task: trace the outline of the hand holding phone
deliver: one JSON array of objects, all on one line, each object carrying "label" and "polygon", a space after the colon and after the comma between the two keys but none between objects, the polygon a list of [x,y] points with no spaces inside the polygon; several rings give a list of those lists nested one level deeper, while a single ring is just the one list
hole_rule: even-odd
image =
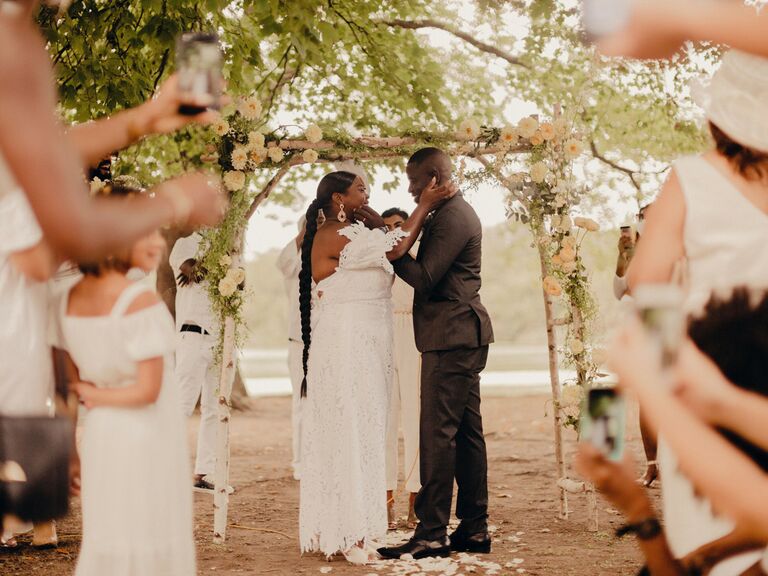
[{"label": "hand holding phone", "polygon": [[179,80],[179,90],[182,103],[179,107],[179,113],[186,115],[196,115],[208,109],[219,109],[223,83],[222,70],[222,56],[217,35],[212,33],[188,33],[181,36],[177,42],[176,52],[177,68]]}]

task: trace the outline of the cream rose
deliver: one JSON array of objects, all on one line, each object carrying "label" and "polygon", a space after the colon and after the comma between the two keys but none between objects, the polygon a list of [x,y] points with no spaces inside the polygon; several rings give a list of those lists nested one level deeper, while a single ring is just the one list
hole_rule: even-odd
[{"label": "cream rose", "polygon": [[243,188],[245,184],[245,174],[241,171],[234,170],[236,171],[227,171],[224,176],[223,180],[226,188],[231,191],[235,191],[239,190]]},{"label": "cream rose", "polygon": [[267,149],[267,154],[270,159],[273,163],[278,163],[282,161],[284,157],[284,153],[282,149],[278,146],[274,146]]},{"label": "cream rose", "polygon": [[460,123],[457,136],[466,140],[475,140],[480,134],[480,128],[478,124],[475,120],[471,119],[466,119]]},{"label": "cream rose", "polygon": [[572,338],[569,343],[569,348],[572,354],[577,355],[581,354],[585,349],[583,342],[577,338]]},{"label": "cream rose", "polygon": [[245,273],[244,268],[238,267],[236,268],[230,268],[228,271],[226,276],[231,278],[235,283],[237,285],[241,284],[245,279]]},{"label": "cream rose", "polygon": [[265,139],[264,134],[257,131],[251,131],[248,135],[248,145],[250,149],[259,148],[263,148],[265,143]]},{"label": "cream rose", "polygon": [[237,146],[233,151],[231,157],[232,166],[237,170],[241,170],[245,169],[248,159],[248,154],[245,148],[241,146]]},{"label": "cream rose", "polygon": [[254,96],[241,101],[238,107],[238,111],[246,118],[250,120],[254,120],[258,119],[262,111],[262,106],[260,100]]},{"label": "cream rose", "polygon": [[557,227],[560,232],[566,233],[570,230],[573,225],[572,219],[567,215],[562,215],[559,220]]},{"label": "cream rose", "polygon": [[232,296],[235,292],[237,288],[237,283],[232,278],[227,275],[219,281],[218,288],[219,292],[222,296],[227,297]]},{"label": "cream rose", "polygon": [[577,157],[582,154],[583,150],[583,146],[579,140],[573,139],[569,139],[564,145],[564,153],[567,158],[572,159]]},{"label": "cream rose", "polygon": [[531,180],[536,183],[540,183],[544,181],[548,173],[548,169],[545,163],[541,161],[535,163],[531,166],[530,171]]},{"label": "cream rose", "polygon": [[572,407],[579,407],[584,397],[584,390],[580,385],[576,384],[574,385],[567,385],[562,388],[561,401],[561,406],[565,408]]},{"label": "cream rose", "polygon": [[531,138],[535,133],[539,126],[539,124],[535,117],[530,116],[521,119],[517,126],[517,131],[521,138]]},{"label": "cream rose", "polygon": [[566,247],[571,249],[575,249],[576,243],[575,237],[569,235],[569,236],[564,237],[561,242],[563,247]]},{"label": "cream rose", "polygon": [[219,265],[223,267],[228,268],[232,265],[232,260],[230,256],[225,254],[220,257],[219,261]]},{"label": "cream rose", "polygon": [[545,292],[551,296],[555,296],[556,297],[562,295],[562,288],[558,281],[552,276],[546,276],[543,281],[543,285]]},{"label": "cream rose", "polygon": [[230,130],[230,126],[227,120],[223,118],[218,118],[212,125],[213,130],[217,135],[222,137],[226,135]]},{"label": "cream rose", "polygon": [[539,132],[542,138],[547,141],[554,139],[555,135],[556,135],[554,126],[550,123],[542,123],[539,128]]},{"label": "cream rose", "polygon": [[516,144],[518,140],[518,134],[516,128],[513,126],[506,126],[500,130],[500,134],[499,141],[501,145],[507,148],[512,146]]},{"label": "cream rose", "polygon": [[556,119],[553,123],[553,127],[556,135],[562,138],[566,133],[568,129],[568,125],[566,119],[562,117]]},{"label": "cream rose", "polygon": [[310,124],[306,129],[304,133],[306,139],[311,143],[316,143],[322,140],[323,136],[322,130],[315,124]]},{"label": "cream rose", "polygon": [[573,262],[576,257],[575,251],[571,248],[565,246],[559,251],[559,256],[562,262],[565,263]]},{"label": "cream rose", "polygon": [[573,262],[564,263],[561,267],[561,269],[564,273],[569,274],[576,270],[577,266],[576,261],[571,261]]},{"label": "cream rose", "polygon": [[593,232],[599,231],[600,227],[598,223],[593,219],[581,217],[574,218],[574,225],[580,228]]},{"label": "cream rose", "polygon": [[309,163],[313,163],[317,161],[319,157],[318,153],[312,149],[306,149],[302,154],[302,158],[305,162]]},{"label": "cream rose", "polygon": [[256,164],[261,164],[267,157],[267,149],[263,147],[250,149],[249,158]]},{"label": "cream rose", "polygon": [[544,140],[544,139],[539,131],[536,131],[529,139],[529,141],[531,145],[536,146],[543,144]]}]

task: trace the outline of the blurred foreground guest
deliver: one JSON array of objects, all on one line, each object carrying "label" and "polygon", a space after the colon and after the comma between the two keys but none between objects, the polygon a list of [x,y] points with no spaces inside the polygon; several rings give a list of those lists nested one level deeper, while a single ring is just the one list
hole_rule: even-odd
[{"label": "blurred foreground guest", "polygon": [[[393,348],[394,370],[387,426],[386,464],[387,474],[387,507],[389,528],[394,530],[397,526],[394,509],[394,494],[397,489],[398,473],[398,434],[401,423],[403,432],[405,488],[409,494],[409,509],[406,527],[414,529],[418,521],[414,508],[416,495],[420,489],[419,434],[420,410],[420,384],[421,356],[416,347],[413,323],[413,305],[414,291],[406,282],[396,276],[392,289],[392,298],[394,317],[394,343]],[[390,231],[400,228],[408,217],[408,213],[397,208],[392,208],[382,213],[382,218]]]},{"label": "blurred foreground guest", "polygon": [[128,280],[125,273],[134,266],[148,272],[155,270],[166,252],[163,237],[156,231],[134,243],[129,249],[80,267],[85,277],[61,297],[56,307],[58,347],[68,352],[78,379],[72,385],[88,411],[81,441],[83,538],[75,574],[79,576],[188,576],[195,573],[191,491],[184,422],[172,377],[174,336],[173,321],[166,307],[151,288]]},{"label": "blurred foreground guest", "polygon": [[[47,281],[54,271],[55,259],[45,242],[24,194],[18,188],[0,195],[0,318],[4,319],[0,325],[0,401],[0,416],[27,416],[54,415],[52,360],[47,340],[48,306]],[[51,522],[34,525],[33,547],[55,546],[57,542],[55,525]],[[25,525],[13,528],[13,522],[0,518],[0,525],[5,525],[5,532],[0,534],[0,547],[13,548],[18,546],[13,534],[25,532],[31,528]]]},{"label": "blurred foreground guest", "polygon": [[686,41],[701,41],[727,45],[733,48],[758,55],[768,57],[768,14],[763,10],[766,0],[751,0],[758,8],[748,6],[741,0],[703,2],[699,0],[638,0],[627,2],[613,0],[612,4],[622,10],[624,6],[629,5],[626,23],[613,32],[599,39],[597,43],[599,51],[610,56],[626,56],[636,58],[668,58],[678,52]]},{"label": "blurred foreground guest", "polygon": [[288,366],[292,389],[292,410],[291,414],[292,430],[292,466],[294,479],[300,480],[301,470],[301,399],[300,392],[303,375],[302,359],[303,349],[299,303],[299,274],[301,267],[301,248],[306,228],[306,220],[303,215],[298,222],[298,235],[287,244],[280,253],[277,262],[277,266],[283,275],[288,302]]},{"label": "blurred foreground guest", "polygon": [[[630,289],[644,283],[662,283],[671,281],[676,263],[686,257],[688,265],[688,293],[685,305],[687,313],[699,313],[713,292],[723,290],[730,291],[733,287],[768,288],[768,183],[768,116],[765,112],[768,101],[768,60],[732,51],[723,58],[722,65],[707,88],[698,91],[695,96],[706,112],[716,148],[699,156],[677,160],[660,194],[648,212],[642,243],[638,244],[634,260],[628,272]],[[677,466],[676,459],[665,446],[661,437],[659,451],[665,517],[670,545],[676,556],[684,556],[705,543],[721,537],[734,529],[731,523],[713,516],[708,504],[697,498],[693,487]]]},{"label": "blurred foreground guest", "polygon": [[96,165],[105,155],[129,145],[148,134],[174,131],[192,121],[209,121],[213,116],[212,112],[188,118],[177,113],[180,101],[176,77],[171,77],[162,87],[157,97],[136,108],[123,111],[110,118],[80,125],[71,129],[67,136],[56,118],[55,82],[45,44],[31,15],[39,4],[34,0],[0,2],[0,115],[0,196],[19,186],[26,195],[42,231],[53,250],[67,257],[97,258],[122,248],[161,226],[170,224],[211,225],[220,220],[225,202],[221,192],[210,186],[206,176],[199,174],[183,176],[156,186],[157,200],[139,199],[128,204],[118,201],[90,200],[82,176],[82,168]]},{"label": "blurred foreground guest", "polygon": [[[691,322],[689,333],[693,343],[685,344],[676,368],[675,394],[683,403],[682,411],[692,411],[705,425],[718,426],[713,403],[701,399],[736,394],[746,394],[763,403],[768,411],[768,384],[764,378],[768,368],[768,297],[764,295],[759,303],[750,302],[750,295],[745,291],[738,291],[727,301],[714,300],[708,306],[704,316]],[[727,575],[762,574],[758,570],[759,553],[744,554],[733,560],[729,559],[746,551],[765,549],[766,539],[747,524],[737,524],[734,530],[721,537],[705,543],[680,560],[676,560],[658,526],[650,499],[632,480],[632,466],[610,462],[590,446],[582,446],[578,462],[581,472],[594,481],[605,496],[625,513],[647,559],[651,574],[687,574],[684,566],[694,570],[690,573]],[[627,356],[647,360],[647,351],[634,344],[631,350],[622,351],[614,361],[622,385],[634,390],[636,386],[653,388],[659,385],[654,379],[658,374],[646,368],[635,374],[638,361]],[[768,471],[768,441],[761,445],[748,435],[719,427],[719,433],[764,472]],[[721,467],[723,463],[711,459],[708,452],[695,451],[689,444],[684,450],[713,467]],[[730,490],[736,492],[745,488],[737,477],[731,477]],[[726,383],[717,385],[725,390],[720,393],[712,393],[714,374]],[[742,421],[744,416],[742,412],[733,416]],[[701,490],[701,484],[694,478],[695,487]],[[655,410],[643,403],[643,410]],[[654,398],[654,404],[666,401]],[[661,425],[661,431],[667,433],[666,427]]]}]

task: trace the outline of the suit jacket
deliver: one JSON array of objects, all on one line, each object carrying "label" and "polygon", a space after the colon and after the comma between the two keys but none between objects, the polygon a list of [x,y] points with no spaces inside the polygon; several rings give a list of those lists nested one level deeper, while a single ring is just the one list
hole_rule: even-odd
[{"label": "suit jacket", "polygon": [[490,318],[480,299],[482,226],[474,210],[465,200],[461,194],[457,194],[436,210],[425,224],[416,259],[408,255],[394,262],[395,273],[415,289],[413,310],[415,338],[418,350],[422,352],[481,347],[493,342],[493,332]]}]

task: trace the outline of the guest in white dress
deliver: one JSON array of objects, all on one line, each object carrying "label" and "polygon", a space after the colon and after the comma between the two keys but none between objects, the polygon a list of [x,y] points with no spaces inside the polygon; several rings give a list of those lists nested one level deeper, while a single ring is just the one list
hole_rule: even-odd
[{"label": "guest in white dress", "polygon": [[[387,509],[389,528],[393,529],[397,527],[394,508],[395,499],[394,495],[398,484],[398,433],[401,427],[403,432],[405,489],[409,494],[409,505],[407,521],[407,528],[415,528],[418,521],[414,511],[415,498],[421,487],[420,480],[419,438],[420,416],[420,389],[421,355],[416,347],[413,322],[414,289],[396,275],[392,289],[392,297],[394,320],[394,365],[393,382],[387,426],[386,466],[387,472]],[[408,217],[408,213],[398,208],[392,208],[382,212],[382,217],[390,231],[401,227]]]},{"label": "guest in white dress", "polygon": [[410,249],[429,211],[452,193],[431,183],[415,211],[401,229],[387,233],[382,218],[367,206],[368,195],[362,178],[344,171],[327,174],[319,183],[317,195],[306,213],[307,223],[302,249],[302,267],[299,282],[305,380],[302,384],[302,465],[300,495],[300,550],[317,551],[329,556],[341,551],[351,563],[367,563],[376,557],[371,540],[385,535],[387,528],[385,493],[385,433],[392,372],[392,323],[391,290],[394,272],[389,261],[400,257]]},{"label": "guest in white dress", "polygon": [[158,231],[136,243],[127,253],[110,257],[99,263],[80,265],[85,277],[61,297],[58,307],[58,346],[70,354],[79,379],[73,386],[88,411],[81,440],[83,539],[75,576],[193,576],[195,571],[190,475],[184,421],[173,381],[174,324],[171,315],[153,290],[124,276],[131,267],[154,271],[165,254],[165,243]]},{"label": "guest in white dress", "polygon": [[[685,306],[687,313],[697,315],[714,292],[729,292],[737,285],[759,290],[768,288],[768,133],[765,96],[768,92],[768,60],[732,51],[727,55],[708,88],[697,92],[697,100],[706,111],[716,149],[677,161],[658,198],[648,211],[643,238],[628,273],[630,290],[643,283],[671,282],[676,263],[683,257],[688,261],[688,293]],[[659,446],[659,464],[661,469],[664,514],[670,546],[676,557],[685,556],[700,546],[729,534],[734,528],[733,523],[714,514],[708,501],[698,497],[691,483],[678,469],[675,457],[664,443],[662,430]],[[758,560],[758,553],[745,553],[714,566],[711,576],[730,576],[739,574]]]}]

